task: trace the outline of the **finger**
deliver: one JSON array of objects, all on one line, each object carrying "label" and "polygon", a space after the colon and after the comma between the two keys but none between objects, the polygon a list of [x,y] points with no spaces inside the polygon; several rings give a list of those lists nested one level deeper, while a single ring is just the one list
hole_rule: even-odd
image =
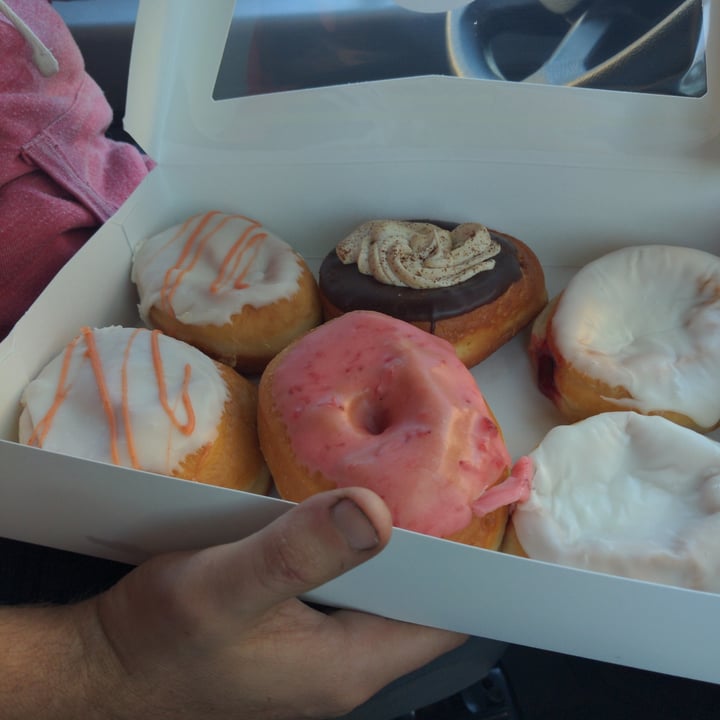
[{"label": "finger", "polygon": [[319,493],[300,504],[257,533],[241,541],[204,550],[193,558],[195,568],[202,576],[199,586],[207,588],[207,601],[234,614],[260,615],[277,604],[311,590],[369,559],[382,550],[389,540],[393,528],[390,513],[383,501],[373,492],[359,487]]}]

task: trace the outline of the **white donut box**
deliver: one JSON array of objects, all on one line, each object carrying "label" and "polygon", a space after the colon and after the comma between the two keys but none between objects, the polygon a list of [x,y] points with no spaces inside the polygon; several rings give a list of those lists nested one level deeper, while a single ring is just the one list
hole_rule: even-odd
[{"label": "white donut box", "polygon": [[[132,248],[139,240],[200,211],[213,208],[246,213],[261,220],[315,264],[356,222],[375,217],[427,217],[478,221],[522,238],[535,249],[545,268],[551,295],[559,290],[578,266],[615,247],[645,243],[686,244],[716,252],[720,245],[720,0],[707,0],[708,93],[697,99],[434,76],[383,81],[215,101],[212,96],[234,0],[141,0],[133,52],[126,127],[159,164],[127,202],[60,273],[0,347],[0,535],[134,564],[155,553],[233,540],[258,529],[291,507],[287,502],[72,458],[16,444],[17,403],[24,385],[85,325],[139,324],[135,292],[129,276]],[[571,569],[473,548],[397,530],[388,548],[374,560],[313,592],[310,599],[511,642],[720,684],[720,596]],[[473,371],[516,457],[528,452],[559,419],[531,381],[523,335]]]}]

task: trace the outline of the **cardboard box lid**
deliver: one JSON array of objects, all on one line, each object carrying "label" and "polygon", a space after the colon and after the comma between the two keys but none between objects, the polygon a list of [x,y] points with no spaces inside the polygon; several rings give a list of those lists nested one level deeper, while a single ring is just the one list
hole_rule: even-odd
[{"label": "cardboard box lid", "polygon": [[[704,145],[719,134],[720,120],[717,73],[720,33],[716,32],[718,0],[704,2],[708,92],[700,98],[694,98],[440,76],[403,78],[215,101],[213,92],[235,6],[235,0],[200,3],[189,0],[156,0],[140,2],[130,70],[125,127],[145,150],[160,163],[235,162],[241,154],[244,162],[303,161],[338,162],[378,158],[423,159],[455,155],[485,157],[501,154],[552,163],[571,152],[576,163],[586,154],[589,162],[620,162],[628,155],[654,157],[702,151]],[[402,5],[422,8],[426,0],[407,0]],[[453,0],[433,0],[428,9],[445,2]]]}]

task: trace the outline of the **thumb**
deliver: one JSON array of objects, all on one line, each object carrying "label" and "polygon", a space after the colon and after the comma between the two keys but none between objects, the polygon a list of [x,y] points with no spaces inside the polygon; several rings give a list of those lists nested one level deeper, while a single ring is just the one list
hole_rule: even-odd
[{"label": "thumb", "polygon": [[197,554],[203,585],[211,595],[207,601],[219,606],[217,610],[258,615],[277,604],[306,592],[336,577],[375,556],[388,544],[392,530],[391,513],[381,498],[371,491],[363,488],[347,488],[317,494],[299,504],[259,532],[238,542],[210,548]]}]

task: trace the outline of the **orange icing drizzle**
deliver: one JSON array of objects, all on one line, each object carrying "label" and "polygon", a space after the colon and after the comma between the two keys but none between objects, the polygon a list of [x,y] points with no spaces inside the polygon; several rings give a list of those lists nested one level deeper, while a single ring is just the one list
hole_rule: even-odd
[{"label": "orange icing drizzle", "polygon": [[160,331],[154,330],[151,336],[152,359],[158,386],[160,402],[172,424],[184,435],[189,436],[195,429],[195,416],[188,390],[192,372],[190,364],[186,364],[184,370],[184,376],[182,388],[182,402],[186,412],[187,420],[185,424],[181,424],[176,415],[174,410],[170,407],[167,396],[167,389],[165,381],[163,365],[159,347],[159,341]]},{"label": "orange icing drizzle", "polygon": [[233,284],[234,289],[242,289],[248,287],[244,280],[256,257],[261,245],[261,241],[267,238],[267,233],[260,232],[247,239],[253,229],[260,227],[259,223],[248,227],[233,245],[224,259],[217,276],[210,288],[211,293],[215,294],[219,291],[227,273],[227,268],[234,257],[234,261],[230,276],[234,277],[238,272],[238,268],[246,252],[252,250],[250,257],[242,271],[237,276]]},{"label": "orange icing drizzle", "polygon": [[27,444],[42,447],[45,439],[51,428],[55,415],[66,398],[68,390],[66,384],[68,374],[73,351],[80,339],[78,335],[67,347],[63,357],[63,361],[53,402],[44,417],[36,424]]},{"label": "orange icing drizzle", "polygon": [[[92,329],[85,327],[78,336],[71,341],[65,350],[59,377],[54,397],[50,407],[41,420],[36,424],[28,441],[30,445],[41,447],[51,429],[56,415],[68,395],[69,390],[67,383],[73,352],[80,340],[84,339],[87,349],[85,357],[90,361],[110,433],[110,451],[112,462],[117,465],[121,465],[118,447],[119,435],[109,390]],[[181,423],[169,403],[163,363],[159,345],[160,331],[154,330],[151,334],[151,351],[160,402],[172,425],[187,437],[193,433],[196,425],[196,418],[189,391],[192,370],[189,364],[185,364],[181,396],[187,419],[185,423]],[[131,346],[141,329],[137,327],[132,334],[123,352],[123,362],[121,368],[121,411],[129,456],[133,468],[140,468],[130,415],[128,370]]]},{"label": "orange icing drizzle", "polygon": [[[161,302],[166,312],[172,312],[171,303],[175,293],[185,275],[196,263],[202,250],[213,233],[206,234],[200,241],[188,266],[182,269],[183,264],[186,260],[197,238],[206,226],[219,211],[212,211],[205,214],[196,227],[189,235],[181,252],[175,264],[168,268],[165,274],[161,291]],[[172,244],[183,235],[189,222],[195,218],[189,218],[175,234],[168,245]],[[227,217],[215,229],[216,233],[227,219]],[[174,272],[178,271],[174,281],[172,277]]]},{"label": "orange icing drizzle", "polygon": [[[234,282],[233,287],[239,289],[247,287],[244,280],[259,250],[259,243],[267,237],[267,233],[257,233],[249,237],[253,231],[261,227],[261,223],[243,215],[225,215],[216,226],[204,234],[203,232],[212,218],[220,213],[217,211],[210,211],[204,215],[187,238],[177,260],[165,273],[160,293],[160,303],[164,311],[172,315],[172,300],[187,273],[196,265],[208,243],[230,220],[240,218],[250,223],[230,249],[223,260],[217,275],[210,287],[210,292],[215,295],[226,281],[227,274],[234,278],[247,249],[255,247],[243,270]],[[186,221],[166,244],[171,245],[184,235],[193,217]],[[232,266],[229,273],[228,268]]]},{"label": "orange icing drizzle", "polygon": [[117,445],[118,436],[114,413],[107,384],[104,375],[101,360],[98,353],[93,333],[90,328],[85,327],[81,331],[86,343],[88,356],[94,373],[103,408],[108,422],[110,433],[110,449],[112,462],[115,464],[120,464],[119,456]]}]

